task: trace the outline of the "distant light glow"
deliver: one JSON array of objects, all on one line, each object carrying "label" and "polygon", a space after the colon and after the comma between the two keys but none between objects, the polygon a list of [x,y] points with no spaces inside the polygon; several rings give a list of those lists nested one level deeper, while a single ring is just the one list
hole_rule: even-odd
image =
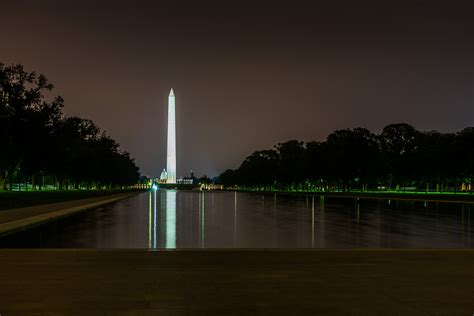
[{"label": "distant light glow", "polygon": [[152,188],[155,192],[158,188],[159,187],[155,184],[153,184]]}]

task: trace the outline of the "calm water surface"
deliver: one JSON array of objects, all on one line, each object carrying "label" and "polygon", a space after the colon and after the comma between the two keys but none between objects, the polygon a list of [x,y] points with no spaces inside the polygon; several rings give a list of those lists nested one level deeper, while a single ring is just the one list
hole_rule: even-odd
[{"label": "calm water surface", "polygon": [[148,192],[102,207],[5,237],[0,240],[0,247],[59,248],[219,248],[356,248],[375,247],[394,248],[398,247],[419,248],[474,248],[474,242],[471,204],[456,204],[371,200],[336,199],[309,195],[294,196],[273,194],[262,195],[246,193],[160,190],[162,191]]}]

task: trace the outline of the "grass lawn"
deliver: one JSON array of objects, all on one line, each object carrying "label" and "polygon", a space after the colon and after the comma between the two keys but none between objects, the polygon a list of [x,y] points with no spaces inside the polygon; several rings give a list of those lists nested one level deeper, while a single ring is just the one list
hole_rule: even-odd
[{"label": "grass lawn", "polygon": [[285,194],[292,195],[296,194],[303,195],[310,195],[331,197],[373,199],[396,199],[405,200],[426,201],[455,202],[465,202],[474,203],[474,194],[467,192],[420,192],[384,191],[356,191],[336,192],[306,191],[308,192],[300,191],[267,191],[245,190],[237,190],[240,192],[247,192],[263,194]]},{"label": "grass lawn", "polygon": [[25,207],[51,203],[68,201],[114,194],[137,191],[137,189],[122,190],[118,189],[114,189],[112,190],[61,190],[39,191],[0,191],[0,210]]},{"label": "grass lawn", "polygon": [[382,191],[378,192],[374,191],[370,192],[329,192],[325,195],[332,196],[344,196],[365,197],[395,199],[399,198],[404,199],[427,200],[450,201],[474,201],[474,195],[467,192],[456,192],[458,193],[450,192],[412,192],[390,191]]}]

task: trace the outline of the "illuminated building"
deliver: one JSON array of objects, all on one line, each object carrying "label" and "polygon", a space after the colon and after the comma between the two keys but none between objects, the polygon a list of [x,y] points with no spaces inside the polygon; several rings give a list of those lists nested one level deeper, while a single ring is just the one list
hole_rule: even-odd
[{"label": "illuminated building", "polygon": [[175,106],[175,98],[174,94],[173,89],[171,89],[168,100],[168,118],[167,141],[167,166],[166,170],[167,174],[167,183],[176,183],[176,129]]},{"label": "illuminated building", "polygon": [[164,168],[160,176],[159,183],[166,183],[167,181],[168,175],[165,169]]},{"label": "illuminated building", "polygon": [[215,184],[209,183],[211,184],[204,184],[204,183],[200,185],[200,190],[222,190],[224,189],[224,185],[220,184]]},{"label": "illuminated building", "polygon": [[177,180],[177,183],[180,184],[192,184],[194,183],[193,179],[188,177],[183,177],[185,178],[181,178]]},{"label": "illuminated building", "polygon": [[178,179],[177,178],[177,183],[180,184],[193,184],[195,179],[192,169],[191,172],[191,176],[189,177],[186,176],[182,178]]}]

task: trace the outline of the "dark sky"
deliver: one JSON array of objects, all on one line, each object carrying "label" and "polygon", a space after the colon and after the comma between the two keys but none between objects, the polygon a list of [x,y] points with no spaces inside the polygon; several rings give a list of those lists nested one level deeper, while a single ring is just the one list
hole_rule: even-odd
[{"label": "dark sky", "polygon": [[259,1],[53,1],[0,1],[0,61],[7,63],[23,63],[28,69],[44,73],[55,86],[55,92],[66,99],[65,113],[92,119],[134,156],[144,175],[158,176],[166,163],[166,111],[169,88],[174,87],[177,106],[178,176],[187,175],[192,168],[197,175],[206,174],[214,176],[228,168],[236,168],[249,153],[291,139],[322,140],[335,129],[363,126],[378,132],[388,123],[407,122],[422,130],[454,131],[474,124],[474,13],[468,1],[273,1],[271,6]]}]

